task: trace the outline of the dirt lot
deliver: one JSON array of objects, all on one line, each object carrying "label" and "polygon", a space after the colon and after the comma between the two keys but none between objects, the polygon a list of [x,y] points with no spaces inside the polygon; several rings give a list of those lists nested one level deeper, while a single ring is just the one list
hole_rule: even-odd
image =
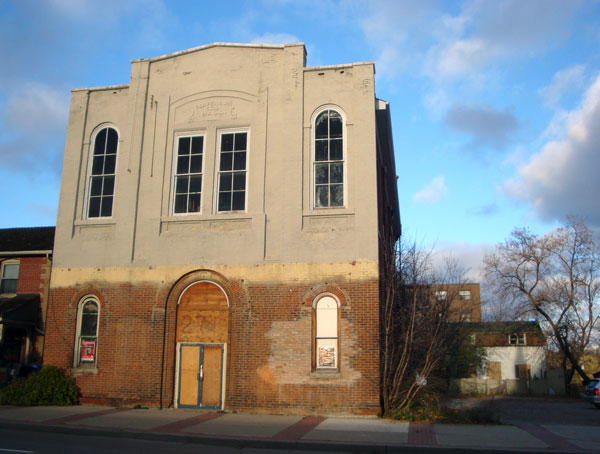
[{"label": "dirt lot", "polygon": [[447,404],[448,408],[465,409],[477,407],[487,407],[498,417],[500,422],[506,424],[532,423],[537,425],[554,424],[585,425],[595,425],[600,426],[600,409],[580,399],[520,397],[498,397],[490,398],[476,398],[450,399]]}]

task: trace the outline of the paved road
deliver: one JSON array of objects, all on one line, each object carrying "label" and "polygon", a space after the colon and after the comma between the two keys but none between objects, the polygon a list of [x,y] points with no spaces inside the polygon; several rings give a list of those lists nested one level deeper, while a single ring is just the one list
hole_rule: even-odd
[{"label": "paved road", "polygon": [[543,425],[561,425],[565,424],[579,426],[600,426],[600,410],[580,399],[556,398],[514,397],[501,397],[449,399],[447,404],[452,408],[462,409],[478,407],[489,408],[501,423],[517,425],[524,423]]},{"label": "paved road", "polygon": [[[0,429],[0,454],[107,454],[131,454],[135,453],[154,454],[166,454],[170,453],[185,454],[211,453],[220,454],[275,454],[279,453],[306,454],[306,451],[291,451],[274,449],[242,448],[179,442],[153,441],[137,439],[84,436],[46,432],[10,430]],[[318,451],[312,451],[318,454]]]},{"label": "paved road", "polygon": [[501,422],[508,424],[518,424],[525,422],[534,424],[553,425],[565,424],[574,425],[583,425],[587,426],[594,425],[600,426],[600,410],[588,403],[578,399],[544,398],[495,398],[491,405],[492,411],[499,416]]}]

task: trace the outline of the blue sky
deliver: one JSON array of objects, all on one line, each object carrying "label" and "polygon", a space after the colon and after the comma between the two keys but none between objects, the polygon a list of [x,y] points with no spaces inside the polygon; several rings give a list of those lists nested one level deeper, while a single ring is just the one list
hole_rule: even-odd
[{"label": "blue sky", "polygon": [[213,2],[162,0],[4,0],[0,6],[0,176],[3,186],[0,196],[0,227],[55,225],[63,148],[71,88],[128,83],[131,59],[146,58],[214,42],[306,43],[309,66],[375,60],[377,96],[391,103],[403,231],[424,245],[434,244],[439,256],[450,254],[477,273],[483,251],[505,238],[516,227],[527,227],[540,234],[558,225],[569,214],[581,215],[595,229],[600,226],[600,2],[592,0],[473,0],[455,1],[413,0],[331,1],[278,0]]}]

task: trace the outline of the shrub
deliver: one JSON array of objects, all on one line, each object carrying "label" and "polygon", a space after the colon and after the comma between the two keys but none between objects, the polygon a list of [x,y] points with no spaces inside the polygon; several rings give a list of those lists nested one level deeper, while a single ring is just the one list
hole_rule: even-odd
[{"label": "shrub", "polygon": [[6,387],[0,390],[0,404],[20,405],[25,406],[50,405],[57,406],[73,405],[78,402],[79,390],[73,378],[69,376],[60,368],[53,366],[45,366],[38,372],[16,380]]}]

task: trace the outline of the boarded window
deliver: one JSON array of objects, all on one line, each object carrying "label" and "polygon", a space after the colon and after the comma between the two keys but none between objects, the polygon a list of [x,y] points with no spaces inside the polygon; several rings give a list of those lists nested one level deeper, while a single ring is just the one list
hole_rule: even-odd
[{"label": "boarded window", "polygon": [[529,364],[517,364],[519,365],[515,365],[515,373],[517,378],[527,380],[531,379],[531,375],[530,366]]}]

